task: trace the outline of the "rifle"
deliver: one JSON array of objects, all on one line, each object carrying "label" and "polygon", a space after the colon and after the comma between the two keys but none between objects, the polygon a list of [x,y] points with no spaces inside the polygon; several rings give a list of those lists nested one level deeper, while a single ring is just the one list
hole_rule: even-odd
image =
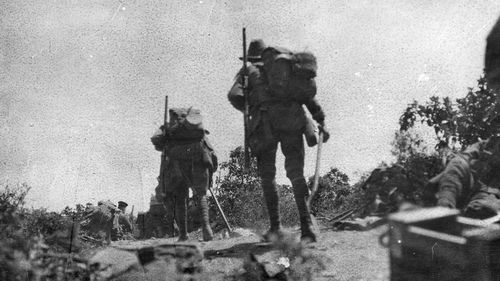
[{"label": "rifle", "polygon": [[250,166],[250,157],[248,140],[249,138],[249,130],[248,126],[249,120],[249,104],[248,81],[247,58],[246,35],[246,29],[244,26],[242,30],[243,46],[243,57],[242,80],[242,86],[244,97],[244,167],[245,171],[248,171]]},{"label": "rifle", "polygon": [[208,188],[212,196],[223,219],[226,227],[227,228],[229,233],[233,232],[224,213],[219,202],[211,188],[213,184],[213,174],[211,174],[209,180],[209,184]]},{"label": "rifle", "polygon": [[[166,144],[165,144],[162,150],[161,158],[160,171],[160,177],[161,191],[162,195],[165,191],[165,186],[164,175],[165,165],[167,165],[166,160],[167,155],[166,148],[167,148]],[[163,129],[165,130],[165,134],[167,133],[168,121],[168,95],[166,95],[165,98],[164,118],[163,121]]]},{"label": "rifle", "polygon": [[133,216],[134,209],[134,205],[132,205],[131,212],[129,216],[129,220],[131,224],[132,228],[132,233],[134,232],[135,228],[135,224]]}]

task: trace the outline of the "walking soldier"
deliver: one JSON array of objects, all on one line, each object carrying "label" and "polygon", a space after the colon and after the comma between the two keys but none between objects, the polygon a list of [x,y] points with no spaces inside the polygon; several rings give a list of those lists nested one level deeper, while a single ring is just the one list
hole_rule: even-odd
[{"label": "walking soldier", "polygon": [[163,133],[154,135],[151,139],[156,148],[161,150],[165,147],[166,157],[164,175],[166,193],[170,195],[174,202],[176,219],[179,229],[179,241],[184,241],[188,239],[187,230],[187,202],[189,195],[189,188],[191,187],[197,199],[197,204],[200,208],[203,236],[203,241],[209,241],[213,239],[213,233],[209,223],[209,214],[206,194],[208,189],[209,179],[210,173],[214,171],[216,167],[216,157],[213,149],[206,136],[207,132],[203,128],[200,111],[192,108],[173,108],[169,110],[170,119],[170,123],[167,127],[163,126],[160,128]]},{"label": "walking soldier", "polygon": [[241,98],[247,93],[249,119],[248,126],[248,142],[253,155],[257,158],[258,169],[270,221],[270,230],[263,236],[266,241],[282,234],[279,211],[278,196],[275,179],[276,171],[275,163],[278,143],[282,144],[281,149],[285,157],[285,163],[286,175],[291,181],[300,219],[302,240],[315,242],[317,238],[312,228],[310,211],[307,202],[307,197],[309,192],[304,175],[304,157],[305,153],[303,135],[306,131],[307,121],[303,105],[305,105],[324,134],[324,142],[328,141],[329,135],[325,127],[325,114],[315,98],[316,88],[314,77],[316,73],[316,59],[311,53],[300,53],[294,54],[285,48],[277,47],[265,47],[262,40],[254,40],[249,44],[248,55],[251,65],[244,65],[243,69],[236,76],[235,81],[228,95],[229,100],[235,109],[242,110]]}]

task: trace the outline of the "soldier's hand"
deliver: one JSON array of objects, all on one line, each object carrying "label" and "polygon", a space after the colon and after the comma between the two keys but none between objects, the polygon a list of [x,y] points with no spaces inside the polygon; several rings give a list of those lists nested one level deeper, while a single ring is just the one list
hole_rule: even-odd
[{"label": "soldier's hand", "polygon": [[151,141],[157,151],[162,151],[167,139],[167,135],[166,137],[165,132],[163,129],[163,126],[159,128],[151,138]]},{"label": "soldier's hand", "polygon": [[450,199],[444,198],[440,198],[439,200],[438,198],[436,205],[439,206],[448,208],[453,209],[455,208],[454,203],[449,200]]},{"label": "soldier's hand", "polygon": [[324,123],[325,122],[321,122],[318,127],[319,129],[323,134],[323,143],[325,143],[329,140],[330,136],[330,134]]}]

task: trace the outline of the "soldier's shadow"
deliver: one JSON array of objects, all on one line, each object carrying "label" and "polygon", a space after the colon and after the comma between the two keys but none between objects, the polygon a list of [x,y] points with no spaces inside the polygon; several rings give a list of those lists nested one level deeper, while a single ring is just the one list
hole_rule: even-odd
[{"label": "soldier's shadow", "polygon": [[249,253],[255,254],[256,255],[260,255],[277,249],[272,243],[254,242],[250,242],[248,243],[243,243],[234,245],[228,248],[221,249],[207,250],[204,251],[204,259],[227,258],[244,258],[248,257]]}]

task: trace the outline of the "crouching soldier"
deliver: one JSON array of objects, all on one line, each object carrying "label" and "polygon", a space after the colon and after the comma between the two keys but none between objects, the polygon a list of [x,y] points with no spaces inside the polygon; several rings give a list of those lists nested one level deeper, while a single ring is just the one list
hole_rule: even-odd
[{"label": "crouching soldier", "polygon": [[458,155],[451,159],[443,172],[431,180],[431,183],[436,182],[439,189],[436,195],[438,205],[463,210],[465,216],[483,219],[498,214],[500,210],[500,94],[500,17],[487,37],[484,66],[487,87],[496,94],[496,99],[487,112],[484,121],[492,137],[474,144]]},{"label": "crouching soldier", "polygon": [[495,136],[483,141],[473,144],[463,152],[455,156],[447,165],[444,171],[433,180],[438,181],[438,190],[436,195],[437,201],[437,205],[452,208],[456,208],[463,211],[465,216],[475,218],[484,219],[496,215],[500,210],[500,173],[497,172],[500,170],[500,137]]},{"label": "crouching soldier", "polygon": [[[244,104],[244,90],[248,90],[249,110],[249,142],[252,153],[257,159],[259,174],[270,221],[270,229],[264,236],[265,241],[282,235],[278,199],[278,194],[275,180],[276,172],[276,157],[278,142],[285,157],[285,168],[287,176],[291,181],[301,224],[301,239],[308,242],[315,242],[317,238],[312,226],[310,211],[307,201],[309,191],[304,175],[304,161],[305,153],[303,135],[307,132],[306,128],[310,123],[305,113],[304,104],[324,134],[324,142],[328,141],[329,135],[324,124],[325,116],[323,111],[315,98],[316,92],[316,86],[314,78],[316,74],[316,59],[311,53],[300,53],[294,54],[286,49],[278,47],[265,47],[262,40],[254,40],[249,44],[248,58],[252,65],[245,66],[246,71],[240,71],[237,75],[234,83],[228,95],[229,100],[236,109],[242,111]],[[248,76],[248,85],[243,85],[246,81],[245,72]],[[308,142],[309,146],[316,144]]]},{"label": "crouching soldier", "polygon": [[208,189],[210,171],[211,173],[217,165],[214,151],[206,138],[207,131],[204,130],[202,123],[202,118],[199,110],[191,108],[173,108],[169,110],[170,122],[167,128],[161,127],[161,134],[154,135],[151,140],[157,149],[161,149],[165,148],[166,153],[165,170],[165,185],[169,190],[168,194],[172,196],[175,212],[176,219],[179,229],[179,241],[184,241],[188,239],[187,228],[187,202],[189,195],[189,188],[191,187],[197,199],[197,204],[200,208],[203,237],[203,241],[209,241],[213,239],[213,233],[209,223],[209,212],[206,194]]}]

